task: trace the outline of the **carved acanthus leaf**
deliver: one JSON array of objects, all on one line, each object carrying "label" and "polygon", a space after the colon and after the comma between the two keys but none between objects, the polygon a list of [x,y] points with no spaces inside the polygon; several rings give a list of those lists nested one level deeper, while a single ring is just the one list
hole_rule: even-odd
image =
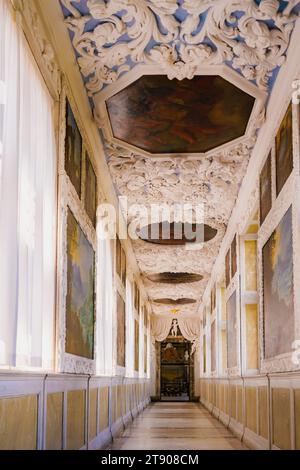
[{"label": "carved acanthus leaf", "polygon": [[[258,4],[253,0],[185,0],[180,8],[176,0],[161,1],[157,0],[88,0],[89,15],[82,15],[75,5],[80,1],[60,0],[71,14],[65,20],[69,29],[73,34],[72,43],[78,55],[78,62],[85,80],[88,91],[91,96],[101,90],[104,86],[114,82],[138,63],[157,65],[171,79],[192,78],[202,66],[223,64],[225,61],[249,80],[254,81],[261,89],[267,89],[270,78],[276,68],[282,65],[296,17],[291,11],[300,1],[290,0],[281,12],[279,0],[263,0]],[[176,15],[177,10],[185,12],[185,19],[181,22]],[[91,32],[88,26],[93,19],[97,24]]]}]

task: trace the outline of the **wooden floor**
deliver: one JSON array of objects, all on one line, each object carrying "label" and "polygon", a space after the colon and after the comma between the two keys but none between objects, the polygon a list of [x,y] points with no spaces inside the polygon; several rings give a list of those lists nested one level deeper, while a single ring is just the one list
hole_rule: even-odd
[{"label": "wooden floor", "polygon": [[193,403],[181,403],[161,402],[149,405],[133,422],[124,432],[121,437],[114,440],[109,449],[114,450],[199,450],[245,450],[246,448],[226,427],[215,418],[211,416],[207,410],[199,404]]}]

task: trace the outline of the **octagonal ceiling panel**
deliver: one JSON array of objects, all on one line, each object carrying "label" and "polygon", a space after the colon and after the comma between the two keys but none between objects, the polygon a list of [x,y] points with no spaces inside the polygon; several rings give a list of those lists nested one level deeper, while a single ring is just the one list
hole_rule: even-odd
[{"label": "octagonal ceiling panel", "polygon": [[120,140],[153,154],[192,153],[204,153],[212,149],[244,135],[253,107],[255,99],[221,77],[217,76],[198,76],[190,80],[169,80],[166,75],[151,75],[142,77],[115,95],[109,98],[106,103],[112,130],[114,137]]}]

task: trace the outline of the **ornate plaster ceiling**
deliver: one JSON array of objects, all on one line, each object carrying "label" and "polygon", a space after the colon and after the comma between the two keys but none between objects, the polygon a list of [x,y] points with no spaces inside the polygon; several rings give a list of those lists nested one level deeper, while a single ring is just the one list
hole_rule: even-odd
[{"label": "ornate plaster ceiling", "polygon": [[[66,26],[69,30],[79,67],[98,123],[104,138],[108,165],[118,194],[128,198],[128,207],[143,203],[149,210],[151,205],[163,202],[175,211],[179,203],[204,204],[205,223],[218,230],[216,237],[194,250],[180,247],[154,245],[138,239],[132,242],[140,269],[144,275],[162,272],[189,272],[203,275],[203,280],[194,283],[172,284],[154,283],[144,277],[144,283],[150,298],[196,298],[197,303],[179,308],[182,313],[196,313],[213,266],[260,128],[264,121],[266,100],[271,92],[279,70],[285,60],[292,31],[299,12],[300,1],[256,0],[61,0]],[[205,147],[158,147],[149,136],[147,146],[133,140],[134,136],[114,135],[114,124],[109,119],[107,104],[142,77],[151,75],[165,75],[171,80],[193,79],[200,80],[201,76],[218,76],[254,98],[255,102],[244,135],[236,139],[216,140]],[[153,304],[153,313],[170,313],[170,306]],[[129,214],[128,222],[139,221],[142,214]],[[215,90],[213,86],[209,96],[214,96]],[[232,114],[228,108],[228,120]],[[126,110],[122,103],[122,113]]]}]

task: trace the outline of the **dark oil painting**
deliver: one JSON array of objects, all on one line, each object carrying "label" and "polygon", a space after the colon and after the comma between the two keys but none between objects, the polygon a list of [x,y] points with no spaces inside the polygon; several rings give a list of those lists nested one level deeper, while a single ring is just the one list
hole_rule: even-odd
[{"label": "dark oil painting", "polygon": [[263,223],[271,208],[272,204],[272,185],[271,162],[271,152],[270,152],[266,161],[262,169],[260,176],[260,224]]},{"label": "dark oil painting", "polygon": [[65,150],[65,170],[79,197],[81,197],[81,180],[82,158],[82,138],[69,102],[67,100],[66,111],[66,127]]},{"label": "dark oil painting", "polygon": [[213,314],[214,309],[215,311],[216,305],[216,285],[214,284],[213,288],[212,286],[211,295],[211,310]]},{"label": "dark oil painting", "polygon": [[265,341],[265,357],[270,358],[291,351],[294,339],[294,304],[293,281],[293,255],[292,232],[292,208],[290,207],[273,233],[263,248],[263,268],[264,290],[264,319]]},{"label": "dark oil painting", "polygon": [[290,104],[282,122],[276,136],[276,187],[277,195],[279,194],[293,169],[293,143],[292,120],[292,104]]},{"label": "dark oil painting", "polygon": [[232,368],[237,366],[237,322],[236,299],[236,292],[234,292],[229,299],[227,303],[226,309],[227,319],[227,364],[228,368]]},{"label": "dark oil painting", "polygon": [[125,312],[125,302],[118,292],[117,297],[117,365],[125,368],[125,357],[126,339]]},{"label": "dark oil painting", "polygon": [[237,271],[237,241],[236,236],[235,236],[232,242],[231,247],[231,277],[233,278]]},{"label": "dark oil painting", "polygon": [[85,208],[88,215],[94,227],[96,227],[96,219],[97,197],[97,178],[90,160],[86,152],[86,164],[85,195]]},{"label": "dark oil painting", "polygon": [[231,260],[231,256],[230,249],[229,249],[226,255],[225,262],[225,273],[226,287],[228,287],[230,283],[231,277],[231,266],[230,268]]},{"label": "dark oil painting", "polygon": [[126,284],[126,256],[125,252],[123,248],[121,248],[121,280],[123,285],[125,286]]},{"label": "dark oil painting", "polygon": [[119,277],[121,278],[122,270],[122,259],[121,261],[122,254],[121,256],[122,248],[121,243],[119,238],[117,235],[116,240],[116,271]]},{"label": "dark oil painting", "polygon": [[186,79],[181,81],[168,79],[166,75],[150,75],[142,77],[118,93],[107,100],[107,108],[114,137],[154,154],[167,153],[200,153],[205,152],[244,135],[254,104],[254,98],[219,76],[196,76],[192,80]]},{"label": "dark oil painting", "polygon": [[95,254],[93,249],[70,210],[69,209],[67,224],[67,286],[66,309],[66,352],[93,360],[94,338],[94,312],[95,276],[94,272],[95,266]]},{"label": "dark oil painting", "polygon": [[134,306],[138,314],[139,314],[140,308],[140,293],[137,285],[135,281],[134,286]]}]

